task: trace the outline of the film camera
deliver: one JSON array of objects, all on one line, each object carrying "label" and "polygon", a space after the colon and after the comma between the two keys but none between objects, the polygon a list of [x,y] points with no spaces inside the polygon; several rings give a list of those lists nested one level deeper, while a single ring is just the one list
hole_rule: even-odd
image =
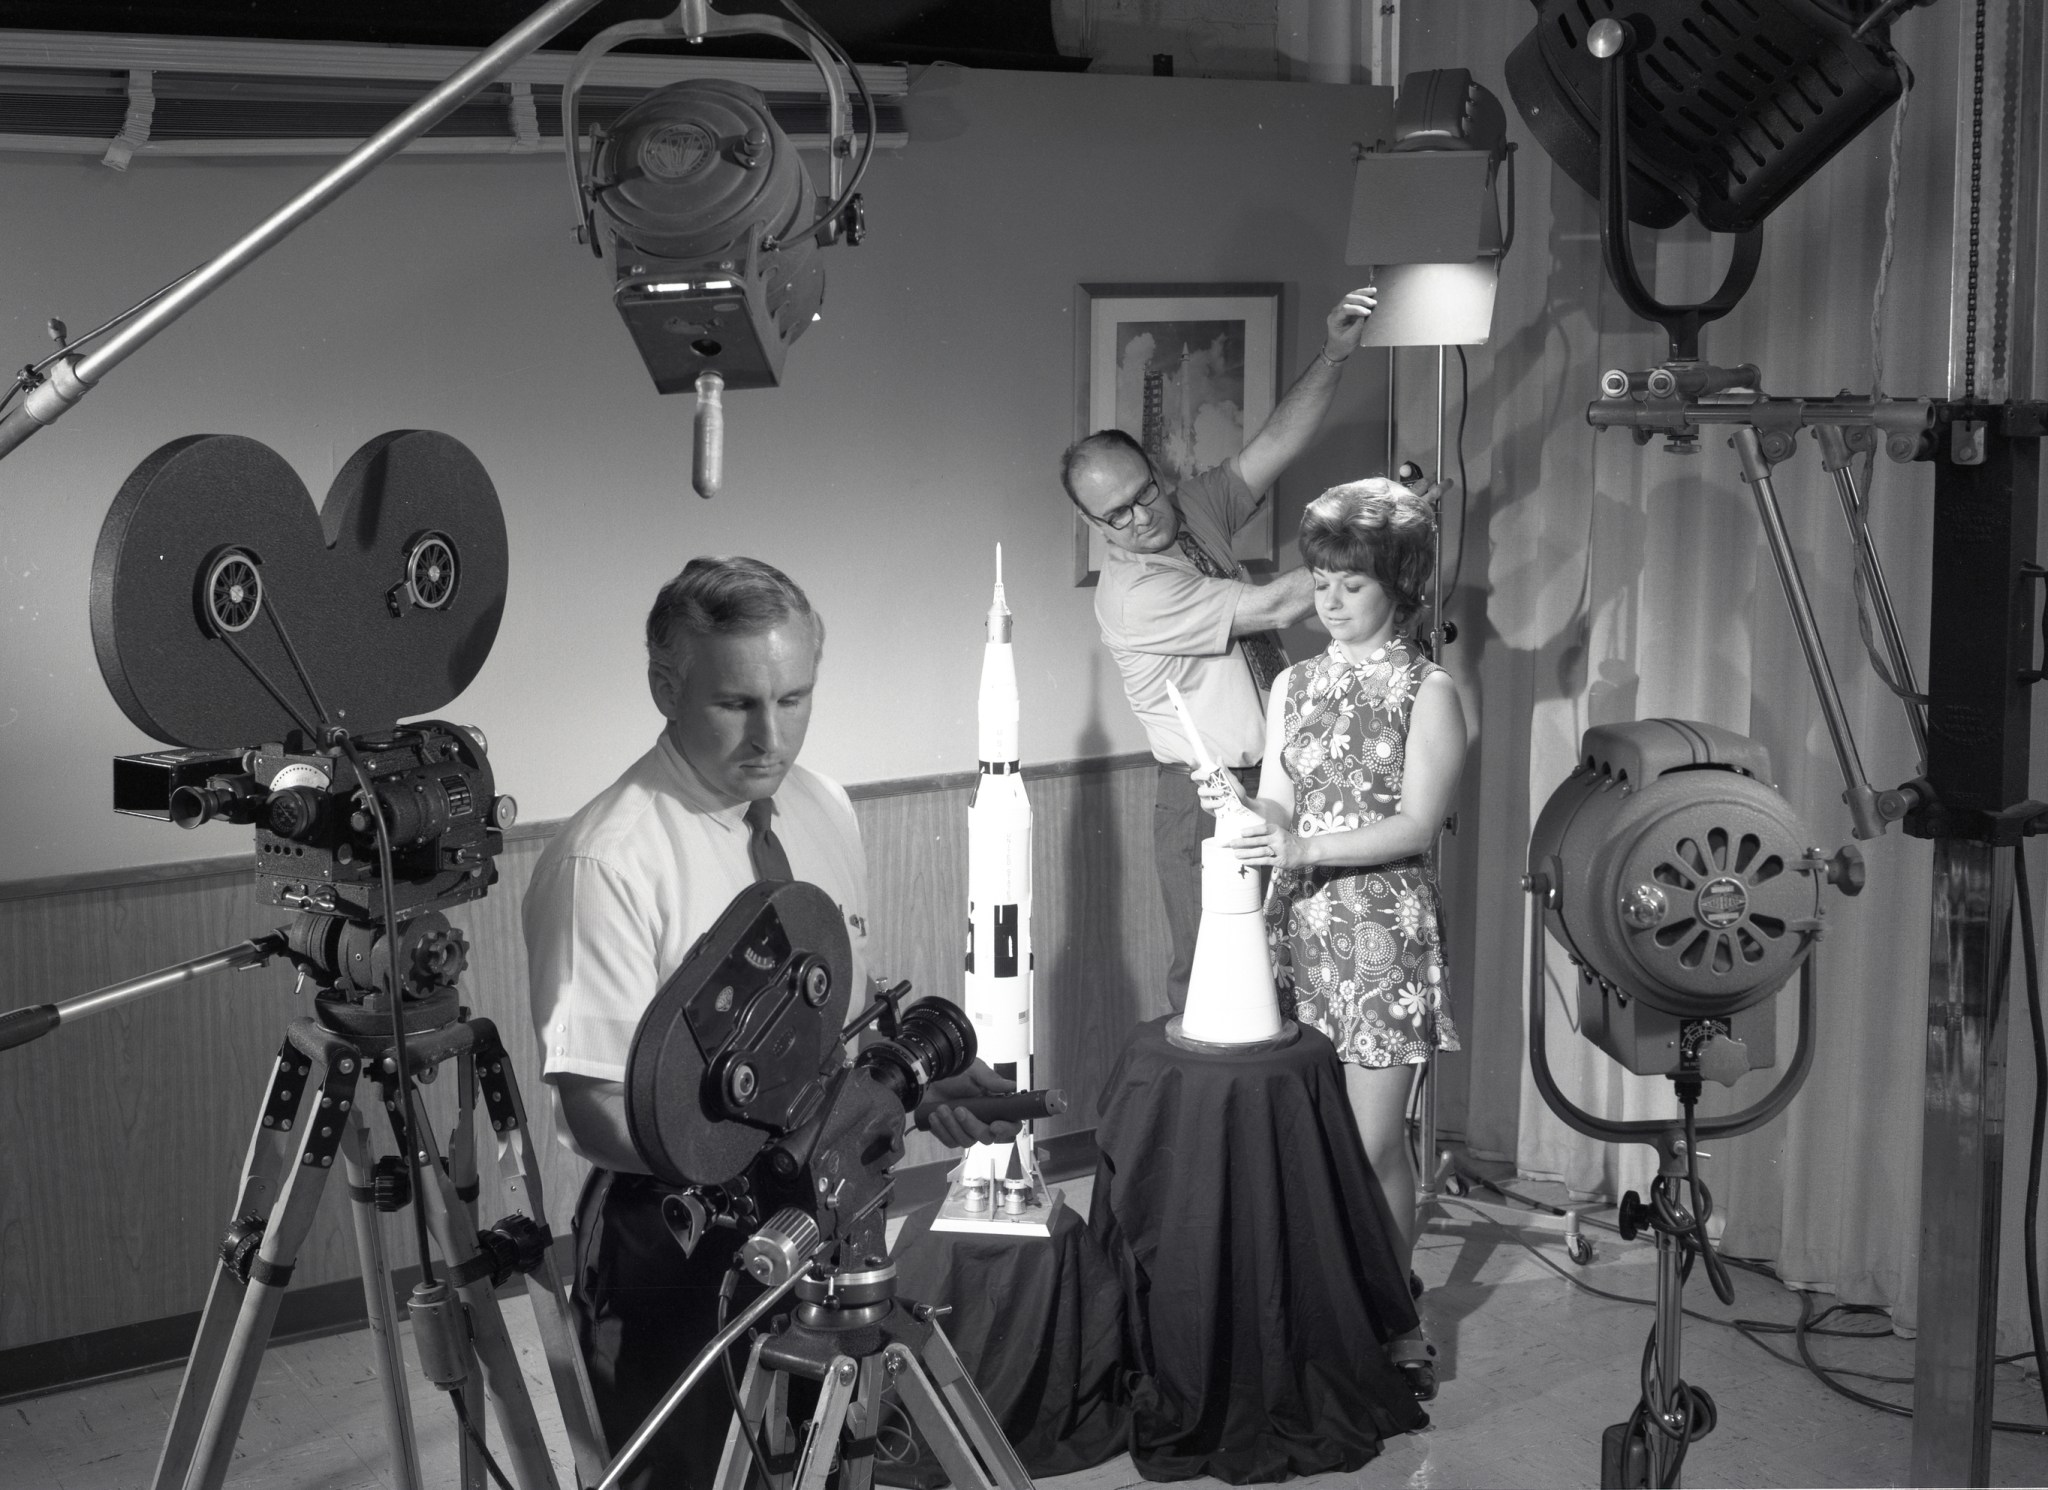
[{"label": "film camera", "polygon": [[[898,1012],[901,984],[843,1025],[851,994],[852,956],[841,912],[824,892],[806,883],[760,882],[742,890],[660,991],[636,1030],[625,1077],[628,1126],[634,1146],[656,1176],[678,1187],[663,1199],[664,1219],[687,1254],[716,1226],[746,1233],[721,1296],[721,1321],[743,1272],[765,1291],[697,1357],[610,1465],[601,1486],[613,1486],[704,1373],[719,1362],[737,1411],[726,1444],[720,1483],[749,1484],[767,1446],[791,1441],[791,1379],[817,1383],[816,1404],[797,1464],[797,1483],[821,1483],[835,1461],[851,1484],[870,1476],[885,1390],[894,1391],[954,1482],[1026,1490],[1030,1478],[927,1307],[899,1297],[884,1234],[891,1168],[902,1153],[903,1122],[932,1085],[966,1070],[977,1054],[974,1027],[957,1005],[931,997]],[[743,1384],[732,1376],[726,1353],[747,1327],[793,1295],[790,1315],[753,1341]],[[872,1024],[883,1034],[847,1062],[841,1046]]]},{"label": "film camera", "polygon": [[400,985],[409,1000],[451,989],[465,959],[463,941],[439,912],[487,893],[516,804],[497,793],[481,733],[444,722],[396,722],[447,703],[481,669],[501,615],[508,562],[502,516],[487,474],[460,442],[431,431],[399,431],[374,438],[344,466],[318,516],[294,471],[262,444],[238,436],[200,435],[168,444],[143,463],[116,496],[95,554],[91,618],[101,670],[115,699],[139,728],[177,748],[116,758],[113,775],[114,810],[195,828],[213,820],[254,826],[259,892],[265,903],[296,913],[285,950],[331,999],[374,1005],[389,962],[382,943],[398,937]]},{"label": "film camera", "polygon": [[[115,760],[114,807],[191,828],[216,820],[254,827],[260,899],[295,914],[288,926],[221,951],[67,1001],[0,1015],[0,1049],[39,1037],[67,1021],[208,973],[288,957],[317,990],[312,1014],[290,1022],[274,1063],[156,1479],[211,1490],[224,1482],[267,1338],[330,1171],[345,1173],[400,1480],[423,1484],[406,1404],[391,1278],[374,1212],[411,1211],[421,1273],[408,1306],[422,1374],[450,1396],[462,1428],[460,1482],[480,1485],[490,1457],[479,1422],[488,1398],[519,1484],[557,1484],[494,1289],[524,1272],[582,1484],[602,1470],[603,1447],[546,1224],[515,1211],[478,1230],[474,1104],[486,1106],[504,1194],[544,1218],[538,1159],[515,1078],[494,1025],[460,1006],[467,943],[441,912],[487,893],[514,805],[497,794],[482,735],[442,721],[398,722],[442,707],[480,671],[499,625],[508,573],[505,531],[495,492],[480,464],[458,441],[431,431],[398,431],[373,438],[343,467],[318,513],[293,470],[260,442],[228,435],[189,436],[158,449],[125,482],[102,528],[92,573],[91,624],[102,674],[116,702],[139,728],[172,748]],[[460,1116],[443,1151],[415,1091],[451,1062]],[[396,1150],[376,1158],[371,1113]]]},{"label": "film camera", "polygon": [[[760,882],[744,888],[671,976],[641,1020],[629,1057],[625,1081],[629,1131],[637,1150],[656,1176],[680,1188],[664,1209],[681,1245],[691,1251],[710,1226],[756,1228],[770,1199],[815,1212],[828,1266],[886,1252],[882,1237],[889,1170],[902,1154],[903,1117],[919,1105],[931,1084],[965,1072],[977,1053],[973,1026],[963,1011],[945,999],[927,998],[898,1013],[899,987],[846,1023],[853,977],[850,945],[839,909],[823,891],[806,883]],[[842,1044],[872,1024],[884,1034],[846,1062]]]}]

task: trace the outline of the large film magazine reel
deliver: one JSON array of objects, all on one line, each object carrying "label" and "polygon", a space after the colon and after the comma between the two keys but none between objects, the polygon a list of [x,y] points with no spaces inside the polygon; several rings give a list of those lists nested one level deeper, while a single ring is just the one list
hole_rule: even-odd
[{"label": "large film magazine reel", "polygon": [[[254,829],[256,898],[289,923],[238,945],[81,996],[0,1016],[0,1049],[211,972],[288,958],[314,995],[312,1015],[291,1020],[268,1075],[221,1251],[153,1480],[155,1490],[217,1490],[226,1476],[265,1348],[332,1169],[345,1173],[394,1478],[406,1490],[447,1482],[420,1463],[381,1214],[408,1211],[422,1276],[409,1308],[421,1374],[448,1395],[459,1422],[462,1490],[483,1490],[490,1463],[521,1490],[552,1490],[559,1482],[494,1290],[523,1272],[581,1483],[602,1472],[605,1452],[546,1224],[539,1157],[505,1047],[493,1025],[462,1007],[467,942],[444,912],[486,895],[515,806],[497,792],[482,734],[428,716],[462,692],[487,659],[503,609],[509,560],[496,490],[475,456],[450,436],[416,429],[375,436],[342,467],[319,509],[290,465],[255,439],[202,434],[170,442],[143,461],[113,500],[94,555],[90,621],[101,671],[113,698],[137,728],[169,747],[114,762],[115,809],[192,828],[216,820]],[[488,1117],[507,1215],[480,1229],[475,1107]],[[453,1062],[456,1116],[444,1149],[415,1090]],[[504,1437],[492,1453],[487,1405]]]},{"label": "large film magazine reel", "polygon": [[[1811,1069],[1815,1017],[1814,948],[1822,933],[1824,882],[1854,895],[1863,885],[1863,862],[1853,846],[1829,856],[1813,846],[1798,815],[1770,783],[1769,753],[1756,742],[1708,724],[1657,719],[1589,729],[1572,773],[1544,805],[1532,833],[1529,854],[1528,1040],[1532,1075],[1548,1107],[1569,1126],[1601,1142],[1648,1142],[1658,1151],[1659,1169],[1648,1203],[1630,1191],[1620,1204],[1622,1235],[1654,1232],[1659,1261],[1656,1321],[1645,1349],[1642,1399],[1628,1420],[1605,1430],[1602,1487],[1675,1485],[1688,1445],[1716,1425],[1714,1399],[1679,1376],[1682,1288],[1695,1255],[1705,1262],[1718,1297],[1732,1304],[1733,1289],[1705,1231],[1712,1201],[1696,1170],[1699,1141],[1749,1132],[1783,1112]],[[1586,1113],[1562,1093],[1547,1060],[1544,937],[1547,927],[1578,966],[1578,1031],[1632,1072],[1669,1077],[1682,1109],[1676,1119],[1617,1121]],[[1776,1062],[1774,995],[1795,972],[1799,975],[1798,1045],[1784,1075],[1765,1096],[1726,1118],[1698,1119],[1694,1113],[1705,1079],[1728,1085]]]},{"label": "large film magazine reel", "polygon": [[[901,984],[845,1023],[855,977],[842,911],[822,889],[804,882],[761,881],[742,890],[661,989],[636,1028],[625,1079],[629,1134],[651,1172],[675,1188],[663,1199],[663,1218],[687,1255],[721,1232],[743,1238],[721,1294],[721,1328],[609,1465],[599,1490],[616,1487],[687,1394],[717,1368],[738,1408],[715,1481],[720,1490],[789,1485],[818,1490],[836,1467],[841,1488],[863,1490],[871,1481],[886,1392],[896,1395],[955,1487],[1024,1490],[1030,1477],[927,1306],[899,1297],[884,1230],[894,1163],[903,1153],[903,1124],[932,1085],[966,1070],[977,1054],[973,1024],[950,1000],[928,997],[898,1011]],[[816,1405],[800,1443],[788,1406],[793,1379],[817,1384]],[[757,1322],[783,1312],[751,1345],[743,1380],[734,1380],[727,1353]],[[742,1273],[765,1291],[726,1324]],[[849,1063],[844,1043],[876,1029]]]}]

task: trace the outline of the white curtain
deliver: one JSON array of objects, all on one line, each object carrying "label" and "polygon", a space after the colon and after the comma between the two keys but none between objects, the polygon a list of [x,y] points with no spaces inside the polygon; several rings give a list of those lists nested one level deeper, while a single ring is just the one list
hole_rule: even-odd
[{"label": "white curtain", "polygon": [[[1520,218],[1488,346],[1470,349],[1470,531],[1450,657],[1478,732],[1444,876],[1467,1054],[1444,1062],[1443,1120],[1476,1150],[1592,1195],[1646,1189],[1655,1165],[1648,1146],[1605,1147],[1563,1127],[1533,1090],[1525,1046],[1526,898],[1519,889],[1532,818],[1571,767],[1582,731],[1593,724],[1661,716],[1699,719],[1753,736],[1769,749],[1778,784],[1822,847],[1850,842],[1840,774],[1749,490],[1724,436],[1708,431],[1692,456],[1587,427],[1583,414],[1604,368],[1647,368],[1665,357],[1665,336],[1625,308],[1603,274],[1596,204],[1555,167],[1513,113],[1500,63],[1533,22],[1529,9],[1463,0],[1417,10],[1404,43],[1406,68],[1467,66],[1506,103],[1518,152]],[[1812,1074],[1788,1113],[1754,1134],[1714,1143],[1703,1167],[1734,1254],[1770,1257],[1786,1277],[1887,1306],[1909,1327],[1915,1302],[1931,848],[1894,830],[1865,845],[1870,887],[1855,901],[1831,892],[1820,958],[1820,1039]],[[1817,395],[1872,386],[1871,301],[1882,241],[1891,115],[1849,145],[1768,220],[1761,271],[1739,309],[1703,335],[1708,361],[1758,363],[1768,392]],[[1884,345],[1886,390],[1903,396],[1944,393],[1957,52],[1954,15],[1937,8],[1904,16],[1893,35],[1918,76],[1906,121]],[[1882,789],[1919,773],[1903,712],[1864,660],[1841,510],[1810,438],[1774,473],[1785,516],[1870,778]],[[1924,678],[1931,468],[1877,461],[1872,522],[1904,630]],[[1552,944],[1548,1051],[1563,1090],[1584,1108],[1612,1117],[1663,1116],[1676,1110],[1668,1081],[1632,1076],[1574,1034],[1576,972]],[[2017,1214],[2032,1088],[2016,977],[2002,1333],[2024,1330]],[[1665,301],[1700,300],[1718,284],[1728,245],[1694,228],[1638,236],[1638,260]],[[1427,431],[1435,395],[1414,352],[1404,362],[1403,427]],[[1776,1081],[1778,1072],[1753,1073],[1731,1093],[1710,1086],[1705,1111],[1744,1106]],[[1780,1067],[1793,1051],[1796,992],[1778,998]]]}]

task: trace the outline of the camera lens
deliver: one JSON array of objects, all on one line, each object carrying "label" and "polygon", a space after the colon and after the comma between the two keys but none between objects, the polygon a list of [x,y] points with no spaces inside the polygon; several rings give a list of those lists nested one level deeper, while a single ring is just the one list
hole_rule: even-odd
[{"label": "camera lens", "polygon": [[917,1054],[927,1073],[927,1082],[945,1080],[966,1070],[975,1057],[977,1042],[971,1021],[957,1006],[944,999],[928,998],[908,1010],[900,1019],[897,1041]]},{"label": "camera lens", "polygon": [[973,1062],[978,1045],[971,1022],[960,1008],[943,998],[926,998],[901,1015],[896,1038],[869,1047],[861,1052],[857,1064],[872,1071],[876,1079],[888,1087],[907,1113],[921,1102],[929,1085],[959,1074]]}]

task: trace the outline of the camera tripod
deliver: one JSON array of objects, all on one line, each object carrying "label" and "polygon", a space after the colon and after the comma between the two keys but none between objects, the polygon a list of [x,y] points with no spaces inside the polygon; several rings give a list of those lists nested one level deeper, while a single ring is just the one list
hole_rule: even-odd
[{"label": "camera tripod", "polygon": [[[778,1490],[821,1490],[836,1460],[843,1490],[866,1490],[872,1483],[883,1391],[893,1387],[957,1490],[1027,1490],[1032,1481],[936,1320],[939,1310],[895,1298],[896,1268],[887,1264],[870,1270],[805,1276],[793,1290],[801,1301],[787,1329],[756,1339],[741,1386],[739,1413],[728,1432],[715,1490],[748,1490],[757,1478]],[[756,1462],[755,1445],[777,1462],[791,1453],[787,1390],[792,1376],[819,1382],[817,1403],[794,1475]]]},{"label": "camera tripod", "polygon": [[[338,1152],[347,1179],[386,1429],[402,1490],[424,1490],[400,1349],[392,1283],[377,1211],[406,1203],[406,1165],[374,1164],[368,1120],[358,1097],[364,1082],[374,1082],[393,1137],[417,1152],[421,1207],[443,1263],[436,1289],[415,1289],[412,1311],[424,1372],[451,1395],[464,1426],[459,1484],[466,1490],[484,1488],[483,1407],[487,1396],[501,1424],[514,1483],[522,1490],[554,1490],[558,1483],[493,1288],[518,1270],[539,1284],[528,1288],[581,1482],[594,1483],[605,1461],[597,1418],[544,1222],[539,1170],[519,1090],[493,1024],[461,1010],[453,987],[443,986],[406,1005],[406,1071],[392,1053],[389,1011],[325,997],[287,1028],[258,1116],[237,1201],[152,1484],[155,1490],[219,1490],[278,1310]],[[524,1211],[479,1234],[473,1110],[479,1089],[496,1136],[498,1169],[510,1202]],[[457,1112],[444,1162],[423,1114],[408,1136],[400,1087],[431,1080],[450,1059],[457,1064]]]}]

